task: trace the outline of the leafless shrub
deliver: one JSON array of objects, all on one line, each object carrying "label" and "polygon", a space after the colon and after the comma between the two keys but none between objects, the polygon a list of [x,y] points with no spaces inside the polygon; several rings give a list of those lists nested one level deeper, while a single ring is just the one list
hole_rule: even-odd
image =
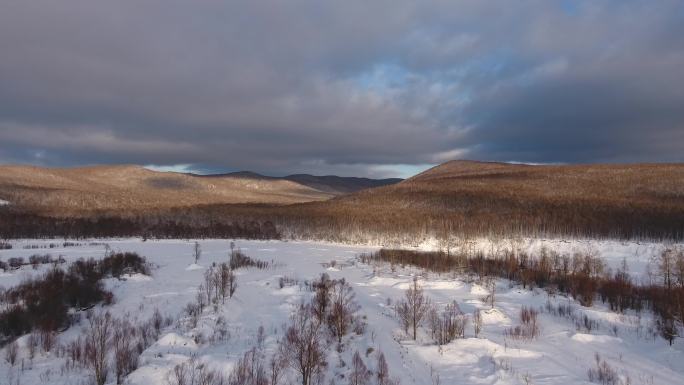
[{"label": "leafless shrub", "polygon": [[168,385],[226,385],[228,382],[221,372],[212,370],[202,363],[193,355],[188,361],[177,365],[167,374],[167,381]]},{"label": "leafless shrub", "polygon": [[153,314],[151,321],[151,323],[153,327],[156,334],[159,335],[161,332],[162,327],[167,326],[166,321],[162,316],[158,308],[156,308]]},{"label": "leafless shrub", "polygon": [[88,365],[86,358],[85,349],[85,344],[80,335],[77,339],[71,341],[67,344],[65,348],[65,352],[67,357],[67,366],[74,367],[78,366],[80,367],[84,367]]},{"label": "leafless shrub", "polygon": [[5,347],[5,358],[8,363],[13,366],[15,365],[18,355],[18,345],[16,341],[14,341],[10,343]]},{"label": "leafless shrub", "polygon": [[85,353],[86,361],[93,372],[94,380],[97,385],[104,385],[106,381],[108,373],[108,344],[112,331],[112,319],[109,312],[102,314],[91,313],[89,316],[89,325],[86,333],[85,346]]},{"label": "leafless shrub", "polygon": [[523,306],[520,311],[521,325],[505,330],[504,334],[509,337],[516,339],[530,340],[536,338],[539,334],[540,330],[539,325],[537,320],[538,312],[534,309]]},{"label": "leafless shrub", "polygon": [[228,340],[230,337],[230,333],[229,333],[225,318],[221,316],[219,316],[216,321],[213,332],[212,336],[210,338],[212,342]]},{"label": "leafless shrub", "polygon": [[231,251],[229,265],[232,270],[238,269],[244,267],[255,267],[259,269],[265,269],[269,268],[269,263],[267,262],[252,258],[248,256],[238,249],[239,250],[232,249]]},{"label": "leafless shrub", "polygon": [[349,385],[369,385],[372,373],[368,369],[358,351],[356,351],[353,356],[352,360],[351,371],[349,375]]},{"label": "leafless shrub", "polygon": [[225,298],[227,297],[231,298],[235,292],[237,287],[237,280],[235,275],[233,271],[227,263],[221,263],[216,270],[214,278],[214,283],[216,287],[217,296],[221,297],[223,303],[225,303]]},{"label": "leafless shrub", "polygon": [[57,339],[57,335],[54,331],[48,330],[44,330],[40,332],[40,344],[43,351],[48,352],[52,350],[56,343]]},{"label": "leafless shrub", "polygon": [[259,351],[263,350],[264,343],[266,338],[265,329],[261,324],[257,330],[256,339],[256,347]]},{"label": "leafless shrub", "polygon": [[288,276],[284,276],[279,278],[279,288],[282,289],[287,286],[293,286],[298,284],[299,282],[296,278]]},{"label": "leafless shrub", "polygon": [[202,311],[202,307],[201,307],[200,303],[195,303],[191,302],[186,305],[184,311],[187,316],[189,320],[191,328],[195,328],[197,324]]},{"label": "leafless shrub", "polygon": [[208,269],[206,269],[203,276],[204,278],[204,283],[202,286],[203,292],[205,296],[206,300],[206,304],[212,304],[215,298],[218,293],[215,293],[215,277],[214,268],[213,266]]},{"label": "leafless shrub", "polygon": [[428,320],[430,324],[432,336],[436,344],[441,345],[447,344],[457,338],[463,338],[465,334],[465,328],[467,324],[467,318],[462,312],[455,301],[447,306],[441,313],[436,308],[432,308],[428,316]]},{"label": "leafless shrub", "polygon": [[17,269],[21,267],[21,266],[25,264],[24,259],[23,257],[11,257],[13,258],[9,258],[7,263],[11,269]]},{"label": "leafless shrub", "polygon": [[122,384],[124,378],[138,367],[139,354],[134,343],[133,337],[135,336],[136,329],[126,320],[116,320],[113,324],[113,329],[112,342],[114,353],[114,365],[117,384]]},{"label": "leafless shrub", "polygon": [[599,383],[603,385],[624,385],[620,378],[616,370],[611,367],[605,360],[601,359],[600,355],[597,352],[595,355],[595,367],[588,370],[589,381]]}]

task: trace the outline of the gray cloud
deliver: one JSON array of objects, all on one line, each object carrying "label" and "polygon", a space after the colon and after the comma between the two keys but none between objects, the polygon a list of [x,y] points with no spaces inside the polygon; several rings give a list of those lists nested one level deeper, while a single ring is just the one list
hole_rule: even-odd
[{"label": "gray cloud", "polygon": [[181,164],[208,171],[248,169],[275,174],[294,172],[335,173],[383,176],[456,157],[541,162],[645,161],[681,161],[684,138],[684,41],[684,6],[678,1],[520,1],[514,7],[507,1],[390,1],[290,2],[129,0],[96,2],[86,0],[38,1],[0,2],[0,161],[58,165],[97,163]]}]

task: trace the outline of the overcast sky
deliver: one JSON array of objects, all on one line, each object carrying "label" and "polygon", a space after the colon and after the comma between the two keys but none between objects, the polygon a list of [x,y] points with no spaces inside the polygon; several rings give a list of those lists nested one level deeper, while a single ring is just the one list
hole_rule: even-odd
[{"label": "overcast sky", "polygon": [[469,159],[532,162],[684,162],[684,2],[680,0],[554,1],[460,1],[276,0],[272,1],[168,0],[0,0],[0,163],[24,163],[55,166],[112,163],[131,163],[205,172],[249,170],[275,175],[299,172],[367,176],[407,176],[432,164],[452,159]]}]

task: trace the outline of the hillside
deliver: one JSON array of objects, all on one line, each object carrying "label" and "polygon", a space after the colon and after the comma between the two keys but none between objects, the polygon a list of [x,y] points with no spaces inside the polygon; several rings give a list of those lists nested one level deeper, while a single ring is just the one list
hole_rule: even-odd
[{"label": "hillside", "polygon": [[258,179],[246,177],[217,177],[209,179],[186,174],[154,171],[138,166],[101,166],[74,168],[44,168],[28,166],[0,166],[0,199],[34,212],[65,215],[111,210],[140,211],[213,204],[240,204],[249,203],[272,204],[287,204],[328,199],[333,195],[291,181]]},{"label": "hillside", "polygon": [[461,161],[451,161],[433,168],[397,184],[358,192],[327,201],[284,208],[284,216],[308,217],[317,224],[305,230],[323,237],[319,232],[331,228],[337,229],[333,237],[338,234],[375,239],[400,238],[403,242],[424,237],[451,237],[455,235],[559,235],[615,237],[670,237],[681,238],[684,233],[684,164],[568,165],[530,165]]},{"label": "hillside", "polygon": [[9,237],[60,234],[66,231],[71,235],[110,235],[127,236],[145,234],[167,237],[187,235],[220,237],[245,236],[262,239],[280,237],[347,242],[418,244],[436,239],[449,244],[465,237],[556,237],[653,238],[684,239],[684,164],[567,165],[530,165],[461,161],[453,161],[440,165],[399,183],[341,195],[324,192],[291,181],[251,175],[202,177],[178,174],[156,173],[139,168],[96,168],[93,177],[86,171],[36,169],[34,173],[22,172],[22,179],[1,169],[0,198],[30,208],[28,214],[68,214],[80,209],[95,207],[107,216],[108,224],[77,223],[63,219],[56,225],[49,219],[30,216],[16,211],[0,220],[0,229]]}]

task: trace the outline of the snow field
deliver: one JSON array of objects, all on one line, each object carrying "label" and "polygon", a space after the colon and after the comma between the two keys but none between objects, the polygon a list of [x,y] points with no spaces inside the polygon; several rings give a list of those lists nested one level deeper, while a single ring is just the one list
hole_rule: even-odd
[{"label": "snow field", "polygon": [[[203,255],[195,266],[192,254],[193,240],[109,240],[79,241],[80,246],[49,249],[23,249],[23,245],[52,243],[56,241],[28,240],[13,242],[14,250],[0,250],[0,259],[37,254],[63,255],[67,262],[84,257],[102,258],[106,243],[115,251],[135,251],[154,265],[151,277],[136,275],[123,280],[108,279],[106,285],[115,295],[115,303],[105,308],[115,316],[141,320],[149,319],[155,310],[178,321],[163,331],[159,339],[142,354],[139,368],[127,378],[129,384],[166,384],[166,374],[177,364],[187,361],[191,355],[227,375],[240,357],[255,344],[257,331],[261,325],[265,329],[264,351],[267,355],[274,351],[293,308],[313,294],[302,287],[304,282],[318,278],[324,272],[334,279],[344,278],[350,282],[367,323],[365,333],[347,335],[341,354],[331,345],[328,350],[326,384],[333,378],[337,384],[346,384],[352,354],[358,350],[369,369],[374,370],[377,354],[381,351],[386,355],[391,375],[400,379],[402,384],[432,385],[438,377],[441,384],[589,384],[587,372],[593,365],[596,352],[632,384],[670,385],[684,384],[684,345],[678,340],[671,348],[662,338],[650,335],[651,320],[648,314],[616,314],[599,303],[591,308],[584,308],[570,299],[560,296],[553,297],[540,290],[526,290],[502,280],[497,281],[494,309],[482,301],[490,292],[486,286],[468,278],[451,274],[436,275],[409,267],[391,269],[385,265],[369,266],[356,262],[356,254],[375,250],[371,247],[357,247],[310,242],[252,241],[236,240],[234,244],[250,257],[274,263],[271,269],[238,269],[238,291],[216,311],[207,306],[195,328],[183,326],[183,310],[186,304],[193,301],[208,265],[228,261],[230,240],[200,240]],[[474,336],[472,325],[468,325],[465,337],[441,347],[432,344],[427,328],[422,328],[416,342],[405,335],[394,315],[393,304],[402,298],[414,276],[419,276],[419,283],[436,306],[443,306],[455,300],[463,312],[470,315],[477,309],[481,309],[483,328],[478,337]],[[21,365],[11,366],[3,360],[0,364],[0,384],[42,384],[86,384],[87,371],[64,372],[63,360],[52,353],[41,353],[29,362],[23,337],[19,340]],[[566,252],[590,246],[612,266],[628,261],[632,274],[641,275],[651,254],[658,252],[664,245],[615,242],[572,242],[531,240],[521,247],[531,250],[544,246]],[[539,309],[540,337],[529,341],[515,340],[503,335],[506,329],[520,324],[519,312],[522,306]],[[9,287],[48,268],[25,266],[17,270],[0,273],[0,286]],[[592,329],[578,328],[574,320],[546,312],[546,306],[570,305],[578,319],[586,316],[591,321]],[[65,343],[79,335],[84,323],[59,334],[59,342]],[[218,318],[224,319],[226,337],[215,338]],[[284,277],[299,283],[280,288],[279,280]],[[295,372],[289,371],[286,383],[299,383]]]}]

